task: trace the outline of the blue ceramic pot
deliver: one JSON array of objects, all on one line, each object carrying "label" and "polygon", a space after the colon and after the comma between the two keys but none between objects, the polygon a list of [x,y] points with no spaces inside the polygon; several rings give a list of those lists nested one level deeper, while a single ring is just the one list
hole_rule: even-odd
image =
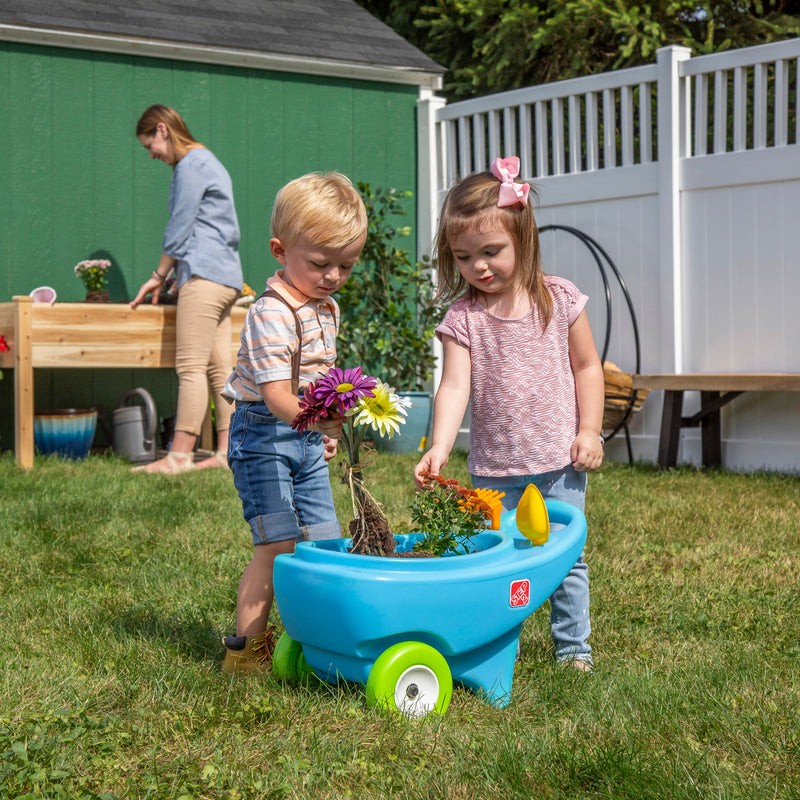
[{"label": "blue ceramic pot", "polygon": [[97,411],[93,409],[55,409],[36,413],[34,419],[34,441],[39,454],[56,454],[73,460],[84,459],[90,452],[97,425]]},{"label": "blue ceramic pot", "polygon": [[413,453],[420,452],[426,448],[424,443],[430,435],[433,399],[431,393],[418,391],[399,391],[398,396],[411,400],[411,405],[407,410],[406,423],[400,426],[399,432],[389,439],[375,436],[374,440],[376,448],[382,451],[397,453]]}]

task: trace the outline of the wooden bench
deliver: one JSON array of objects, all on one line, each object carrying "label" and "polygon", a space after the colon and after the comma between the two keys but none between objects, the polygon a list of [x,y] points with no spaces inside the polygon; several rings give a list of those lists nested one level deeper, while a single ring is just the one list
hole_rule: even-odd
[{"label": "wooden bench", "polygon": [[[786,373],[689,373],[684,374],[639,374],[633,376],[633,389],[664,390],[664,396],[658,456],[658,465],[662,468],[674,467],[677,463],[677,455],[681,428],[701,427],[702,466],[717,467],[722,464],[720,409],[746,391],[800,392],[800,374]],[[700,391],[701,410],[689,418],[682,415],[683,396],[685,391]]]},{"label": "wooden bench", "polygon": [[[175,306],[144,304],[133,310],[128,304],[80,303],[33,303],[28,296],[14,297],[12,303],[0,303],[0,332],[7,340],[10,350],[0,353],[0,368],[14,368],[15,452],[17,465],[30,470],[34,460],[34,369],[40,367],[121,368],[162,368],[175,366]],[[247,308],[235,307],[232,311],[232,353],[234,360],[240,345],[240,334]]]}]

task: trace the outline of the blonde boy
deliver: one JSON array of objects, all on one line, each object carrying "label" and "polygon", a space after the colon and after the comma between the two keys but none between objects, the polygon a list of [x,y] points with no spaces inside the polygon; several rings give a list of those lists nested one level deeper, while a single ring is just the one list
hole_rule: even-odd
[{"label": "blonde boy", "polygon": [[324,419],[301,435],[290,427],[300,408],[298,396],[308,384],[334,366],[340,309],[332,296],[348,279],[366,240],[367,218],[363,200],[348,178],[338,173],[311,173],[290,182],[278,192],[272,214],[270,251],[283,268],[267,281],[267,291],[248,309],[236,365],[224,393],[236,403],[231,422],[228,460],[253,538],[254,554],[241,579],[237,597],[236,635],[225,637],[226,653],[222,671],[229,673],[268,669],[273,647],[273,628],[268,623],[274,596],[272,575],[275,556],[293,551],[296,541],[338,538],[341,534],[332,499],[327,462],[336,452],[336,441],[341,434],[341,420]]}]

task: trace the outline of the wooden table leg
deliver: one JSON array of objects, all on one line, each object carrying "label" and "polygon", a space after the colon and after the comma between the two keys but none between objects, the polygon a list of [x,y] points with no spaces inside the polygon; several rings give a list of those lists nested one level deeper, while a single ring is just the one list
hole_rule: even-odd
[{"label": "wooden table leg", "polygon": [[682,419],[682,412],[683,390],[665,390],[662,413],[660,440],[659,444],[658,463],[659,467],[666,468],[676,466]]},{"label": "wooden table leg", "polygon": [[704,467],[720,467],[722,462],[721,453],[721,416],[719,408],[720,391],[701,391],[701,405],[703,409],[714,408],[704,414],[701,420],[702,454],[702,462]]},{"label": "wooden table leg", "polygon": [[30,297],[14,297],[15,307],[14,324],[15,334],[15,386],[14,390],[15,408],[15,456],[17,465],[26,470],[33,468],[34,458],[34,388],[33,375],[31,301]]}]

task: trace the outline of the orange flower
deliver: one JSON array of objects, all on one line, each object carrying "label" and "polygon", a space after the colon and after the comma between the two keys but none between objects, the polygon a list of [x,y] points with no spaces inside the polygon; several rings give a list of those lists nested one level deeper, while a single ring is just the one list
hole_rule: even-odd
[{"label": "orange flower", "polygon": [[462,494],[462,499],[459,501],[459,505],[469,511],[482,512],[486,518],[491,518],[493,509],[490,505],[481,498],[477,491],[469,490],[465,490]]},{"label": "orange flower", "polygon": [[498,499],[504,495],[492,490],[473,490],[459,485],[458,481],[423,471],[421,488],[417,492],[412,516],[425,535],[424,539],[416,545],[414,549],[426,549],[439,555],[449,552],[456,552],[459,547],[478,531],[485,527],[488,519],[491,529],[498,529],[502,507]]}]

